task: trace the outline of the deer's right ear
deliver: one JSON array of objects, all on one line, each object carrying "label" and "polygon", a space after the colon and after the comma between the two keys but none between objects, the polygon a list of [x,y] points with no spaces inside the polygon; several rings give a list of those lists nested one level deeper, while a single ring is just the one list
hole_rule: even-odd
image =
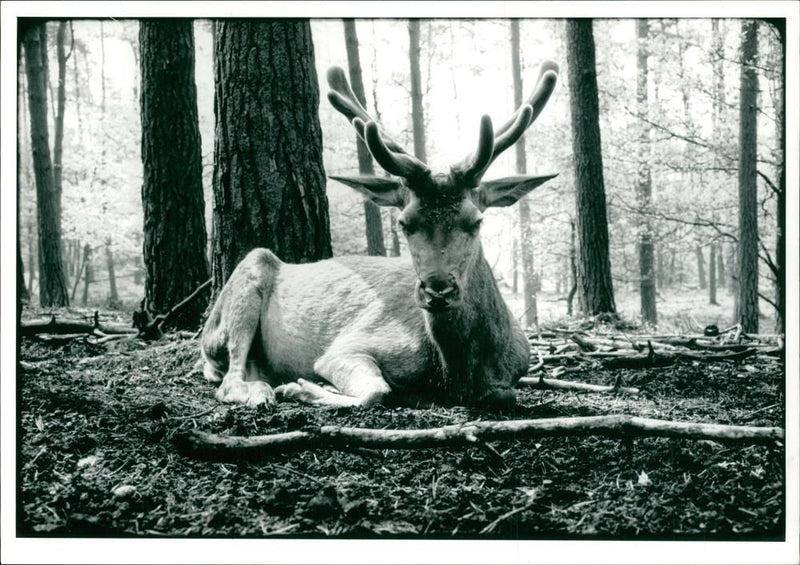
[{"label": "deer's right ear", "polygon": [[371,200],[371,201],[380,206],[394,206],[402,209],[406,204],[407,189],[398,181],[390,178],[371,176],[341,177],[340,176],[329,176],[329,178],[353,188]]}]

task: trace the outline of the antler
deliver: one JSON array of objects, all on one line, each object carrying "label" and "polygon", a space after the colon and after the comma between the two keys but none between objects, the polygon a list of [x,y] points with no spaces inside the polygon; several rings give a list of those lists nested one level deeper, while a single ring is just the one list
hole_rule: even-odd
[{"label": "antler", "polygon": [[548,60],[541,64],[536,87],[531,95],[497,131],[493,134],[491,118],[485,114],[481,119],[478,148],[475,153],[471,154],[458,164],[452,167],[453,172],[458,175],[466,186],[477,187],[483,175],[495,158],[517,141],[538,116],[544,108],[555,87],[559,68],[556,63]]},{"label": "antler", "polygon": [[331,90],[328,94],[328,98],[334,108],[345,116],[351,122],[359,136],[364,140],[371,153],[378,163],[390,174],[407,178],[417,177],[429,174],[430,170],[424,163],[406,151],[382,131],[360,103],[349,85],[344,71],[341,67],[335,66],[328,69],[327,78]]}]

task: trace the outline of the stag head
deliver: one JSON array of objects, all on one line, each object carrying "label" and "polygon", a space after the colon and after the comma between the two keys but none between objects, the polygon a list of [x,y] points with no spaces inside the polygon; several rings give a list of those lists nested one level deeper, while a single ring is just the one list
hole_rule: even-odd
[{"label": "stag head", "polygon": [[516,142],[542,111],[556,85],[558,65],[547,60],[541,66],[536,86],[532,94],[496,132],[488,114],[481,117],[477,149],[444,173],[433,173],[427,165],[406,151],[386,134],[364,109],[352,91],[342,67],[331,67],[327,76],[330,89],[328,98],[332,105],[349,120],[376,160],[386,171],[397,178],[366,176],[349,177],[335,176],[330,177],[355,189],[380,206],[393,206],[402,210],[397,220],[406,238],[418,279],[414,295],[418,306],[432,313],[439,313],[461,305],[472,268],[482,256],[479,234],[483,211],[490,207],[505,207],[513,204],[523,196],[556,175],[532,176],[515,176],[483,182],[482,177],[496,157]]}]

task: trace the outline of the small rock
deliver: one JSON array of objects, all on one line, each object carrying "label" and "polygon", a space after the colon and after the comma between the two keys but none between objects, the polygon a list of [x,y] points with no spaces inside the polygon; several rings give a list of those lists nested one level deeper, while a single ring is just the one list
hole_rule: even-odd
[{"label": "small rock", "polygon": [[115,488],[112,492],[113,496],[118,499],[125,499],[129,498],[136,493],[136,487],[132,485],[122,485]]},{"label": "small rock", "polygon": [[80,459],[77,463],[77,468],[82,468],[92,466],[96,464],[99,458],[95,455],[91,455]]}]

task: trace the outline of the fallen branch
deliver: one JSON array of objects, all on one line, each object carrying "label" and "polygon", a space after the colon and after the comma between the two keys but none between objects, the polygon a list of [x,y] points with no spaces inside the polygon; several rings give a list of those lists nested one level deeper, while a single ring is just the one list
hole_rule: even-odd
[{"label": "fallen branch", "polygon": [[212,460],[257,459],[282,453],[288,450],[329,449],[339,450],[356,448],[393,449],[449,448],[474,446],[477,442],[522,440],[559,436],[588,436],[597,435],[625,439],[636,437],[662,437],[713,441],[731,444],[761,444],[772,445],[784,439],[784,429],[776,427],[754,427],[659,420],[622,415],[607,415],[573,418],[553,418],[530,420],[482,421],[451,425],[438,428],[395,430],[324,426],[314,429],[248,437],[212,434],[196,430],[176,435],[173,440],[178,452],[185,456]]},{"label": "fallen branch", "polygon": [[57,321],[54,315],[47,321],[41,320],[21,322],[18,335],[28,337],[40,334],[53,334],[57,335],[72,334],[90,334],[98,330],[104,334],[117,334],[121,335],[132,334],[136,334],[136,329],[116,324],[100,324],[97,313],[95,313],[93,322],[88,322],[76,320],[69,320]]},{"label": "fallen branch", "polygon": [[156,315],[153,319],[142,306],[142,312],[134,312],[134,323],[140,329],[139,336],[145,339],[158,339],[162,334],[162,327],[177,318],[195,298],[201,294],[205,289],[211,285],[213,279],[209,279],[200,285],[189,295],[165,313]]},{"label": "fallen branch", "polygon": [[559,380],[550,378],[546,379],[538,377],[522,377],[518,384],[540,390],[573,390],[583,392],[590,392],[613,393],[617,392],[636,395],[640,389],[615,385],[602,385],[572,381]]}]

